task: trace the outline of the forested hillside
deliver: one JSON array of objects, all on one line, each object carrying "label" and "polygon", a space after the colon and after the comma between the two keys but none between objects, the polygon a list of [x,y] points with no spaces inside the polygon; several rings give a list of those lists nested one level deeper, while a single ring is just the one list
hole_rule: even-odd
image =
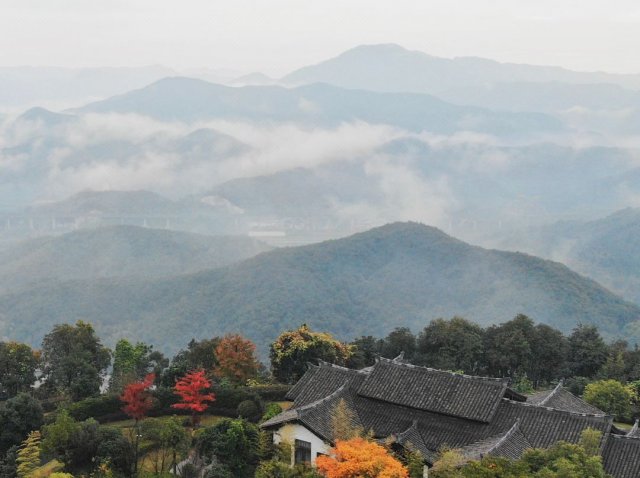
[{"label": "forested hillside", "polygon": [[119,279],[68,282],[35,287],[0,297],[1,325],[0,334],[36,344],[53,324],[84,319],[91,320],[109,344],[122,336],[148,341],[170,351],[191,338],[240,331],[256,342],[261,350],[282,330],[304,322],[320,326],[346,340],[364,334],[383,335],[397,326],[421,327],[433,318],[460,315],[484,324],[503,322],[524,311],[536,321],[550,324],[566,332],[580,323],[597,325],[607,337],[638,337],[639,307],[622,300],[594,282],[573,272],[563,265],[523,254],[481,249],[452,238],[436,229],[415,223],[396,223],[346,238],[309,246],[276,250],[225,268],[161,280],[148,281]]},{"label": "forested hillside", "polygon": [[505,248],[521,250],[544,257],[563,262],[573,269],[594,279],[629,300],[640,303],[640,222],[640,208],[627,208],[604,218],[592,221],[559,222],[550,226],[528,229],[502,239],[498,244]]},{"label": "forested hillside", "polygon": [[60,236],[39,238],[26,241],[0,251],[0,290],[15,289],[35,283],[54,280],[59,281],[92,279],[114,277],[158,278],[190,273],[223,266],[252,257],[271,248],[260,241],[247,237],[219,236],[207,236],[174,231],[128,226],[113,226],[101,228],[80,230]]}]

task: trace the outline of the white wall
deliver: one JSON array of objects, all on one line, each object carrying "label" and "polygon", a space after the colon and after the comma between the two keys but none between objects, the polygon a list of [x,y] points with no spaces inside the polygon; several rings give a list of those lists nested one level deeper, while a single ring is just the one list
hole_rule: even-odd
[{"label": "white wall", "polygon": [[286,424],[274,433],[274,443],[278,444],[284,442],[289,443],[292,447],[291,463],[293,466],[295,449],[294,447],[296,439],[305,441],[311,443],[311,456],[312,464],[314,466],[317,453],[328,454],[331,447],[320,438],[305,427],[299,424]]}]

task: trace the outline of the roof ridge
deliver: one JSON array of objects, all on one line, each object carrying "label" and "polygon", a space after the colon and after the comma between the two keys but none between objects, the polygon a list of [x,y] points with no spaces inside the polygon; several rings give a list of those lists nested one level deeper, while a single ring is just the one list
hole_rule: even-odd
[{"label": "roof ridge", "polygon": [[609,433],[609,437],[616,439],[631,440],[635,440],[640,441],[640,437],[629,436],[625,435],[621,435]]},{"label": "roof ridge", "polygon": [[400,439],[410,431],[414,428],[419,434],[418,424],[418,420],[414,419],[409,427],[405,430],[399,433],[395,433],[396,439]]},{"label": "roof ridge", "polygon": [[633,426],[630,430],[625,436],[630,437],[639,438],[634,436],[634,435],[638,433],[639,428],[639,424],[640,420],[638,419],[636,419]]},{"label": "roof ridge", "polygon": [[543,406],[537,404],[525,402],[520,402],[512,400],[505,398],[501,400],[521,406],[543,409],[546,410],[565,414],[573,416],[578,416],[600,418],[613,418],[613,415],[601,414],[592,414],[579,412],[575,412],[561,409],[553,407]]},{"label": "roof ridge", "polygon": [[558,384],[556,386],[543,400],[538,403],[539,406],[542,406],[548,402],[553,396],[559,392],[563,385],[563,380],[560,380]]},{"label": "roof ridge", "polygon": [[401,362],[383,357],[378,357],[377,361],[393,365],[416,369],[419,369],[442,374],[469,379],[487,381],[508,384],[508,378],[500,378],[479,376],[463,374],[429,367],[416,365],[405,362]]},{"label": "roof ridge", "polygon": [[358,370],[339,365],[324,361],[325,360],[318,359],[318,363],[317,367],[320,368],[325,367],[330,368],[334,368],[343,371],[360,374],[367,374],[369,373],[366,368]]},{"label": "roof ridge", "polygon": [[[520,419],[518,418],[509,430],[502,436],[498,442],[488,449],[487,454],[491,453],[501,445],[517,431],[519,431],[519,425]],[[529,445],[530,444],[529,440],[523,435]]]}]

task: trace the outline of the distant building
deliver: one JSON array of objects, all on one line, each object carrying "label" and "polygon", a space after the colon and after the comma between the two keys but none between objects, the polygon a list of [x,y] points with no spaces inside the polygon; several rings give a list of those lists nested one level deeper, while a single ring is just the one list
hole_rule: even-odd
[{"label": "distant building", "polygon": [[293,445],[292,463],[308,462],[313,464],[317,456],[328,452],[333,443],[332,412],[342,398],[353,412],[354,426],[373,431],[374,439],[391,439],[396,446],[411,446],[421,452],[428,468],[437,458],[438,450],[445,446],[459,449],[469,461],[489,455],[518,459],[528,447],[547,448],[559,441],[577,443],[583,430],[590,428],[603,432],[601,450],[606,471],[616,478],[640,478],[640,432],[637,425],[627,435],[613,426],[613,418],[575,396],[559,385],[553,390],[526,397],[510,389],[508,380],[464,375],[411,365],[398,358],[392,360],[381,358],[370,368],[355,370],[324,363],[310,368],[286,397],[294,402],[292,408],[265,422],[261,427],[274,432],[274,442],[287,441]]}]

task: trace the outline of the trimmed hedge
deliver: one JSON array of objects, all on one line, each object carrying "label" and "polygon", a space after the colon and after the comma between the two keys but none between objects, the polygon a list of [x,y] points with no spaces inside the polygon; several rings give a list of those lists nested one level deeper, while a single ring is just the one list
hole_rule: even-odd
[{"label": "trimmed hedge", "polygon": [[[262,385],[253,387],[239,387],[235,388],[214,386],[212,390],[215,395],[216,399],[208,408],[207,413],[217,415],[226,416],[234,418],[238,416],[238,406],[243,402],[253,402],[261,414],[264,408],[263,402],[284,401],[286,394],[291,387],[287,385]],[[127,417],[122,410],[123,405],[118,395],[108,394],[96,397],[88,398],[72,404],[68,408],[71,416],[78,421],[83,421],[89,418],[93,418],[102,423],[126,419]],[[153,417],[173,414],[180,415],[189,415],[188,411],[171,408],[178,400],[172,389],[160,387],[152,392],[156,404],[148,414]]]},{"label": "trimmed hedge", "polygon": [[118,420],[127,418],[126,414],[121,410],[123,405],[118,396],[109,394],[110,395],[102,395],[97,397],[87,398],[72,404],[67,408],[71,417],[78,421],[83,421],[89,418],[93,418],[100,422]]},{"label": "trimmed hedge", "polygon": [[266,402],[275,402],[286,401],[286,395],[292,387],[291,385],[279,384],[274,384],[270,385],[261,385],[249,387],[248,389],[253,392],[259,395],[262,400]]}]

